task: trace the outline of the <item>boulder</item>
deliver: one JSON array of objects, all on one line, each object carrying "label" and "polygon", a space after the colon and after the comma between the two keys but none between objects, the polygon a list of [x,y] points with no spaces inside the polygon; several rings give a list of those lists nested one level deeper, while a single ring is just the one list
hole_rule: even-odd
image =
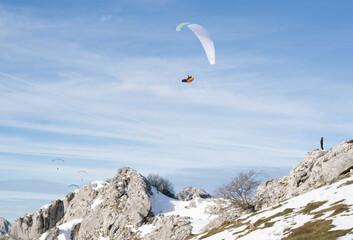
[{"label": "boulder", "polygon": [[184,201],[188,201],[193,199],[196,198],[196,197],[205,199],[206,198],[211,198],[211,195],[210,195],[205,191],[202,189],[197,188],[193,187],[187,187],[183,189],[177,194],[176,195],[177,199]]}]

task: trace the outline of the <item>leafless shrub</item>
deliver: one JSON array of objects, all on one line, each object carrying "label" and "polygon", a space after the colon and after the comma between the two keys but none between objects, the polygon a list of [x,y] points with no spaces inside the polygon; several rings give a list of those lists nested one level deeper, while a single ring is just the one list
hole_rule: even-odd
[{"label": "leafless shrub", "polygon": [[157,187],[156,188],[157,190],[170,197],[175,198],[175,194],[173,184],[168,180],[156,174],[149,174],[147,177],[147,179],[151,186]]},{"label": "leafless shrub", "polygon": [[254,170],[247,171],[241,172],[234,177],[229,184],[224,185],[220,187],[216,190],[217,195],[224,198],[229,199],[234,206],[239,207],[244,210],[249,210],[254,211],[254,206],[250,204],[250,199],[255,192],[260,182],[258,179],[258,173]]}]

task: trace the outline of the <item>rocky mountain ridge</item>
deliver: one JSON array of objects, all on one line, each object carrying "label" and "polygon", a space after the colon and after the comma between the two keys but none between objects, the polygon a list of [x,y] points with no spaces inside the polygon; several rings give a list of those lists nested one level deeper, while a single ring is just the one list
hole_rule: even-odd
[{"label": "rocky mountain ridge", "polygon": [[[231,208],[228,199],[201,198],[209,196],[201,190],[196,190],[192,188],[185,189],[178,196],[182,201],[170,198],[159,192],[149,184],[146,178],[131,168],[121,168],[110,182],[94,182],[70,193],[63,199],[56,200],[42,207],[32,214],[28,214],[16,220],[11,227],[6,239],[34,240],[89,239],[105,240],[134,239],[223,239],[230,237],[214,238],[216,232],[224,232],[225,228],[231,235],[230,239],[234,239],[235,232],[242,232],[237,235],[237,239],[252,239],[247,237],[254,229],[264,226],[250,222],[242,221],[245,213],[239,209]],[[281,207],[296,197],[300,197],[306,193],[312,197],[308,192],[326,184],[327,185],[343,177],[349,177],[353,167],[353,141],[346,141],[331,149],[324,151],[315,150],[308,152],[304,160],[295,167],[287,176],[269,181],[260,185],[252,201],[257,211],[258,216],[265,217],[270,214],[277,215],[270,208],[274,207],[284,211],[282,216],[289,217],[293,213],[299,214],[299,211],[282,209]],[[272,234],[270,238],[255,238],[259,239],[282,239],[277,237],[289,236],[290,232],[284,234],[284,229],[276,228],[277,234]],[[350,202],[342,197],[341,202],[347,201],[344,210],[349,218],[352,211]],[[347,180],[345,189],[349,192],[351,180]],[[327,200],[322,205],[329,209],[331,202]],[[338,192],[342,190],[337,187],[329,195],[334,197],[334,191]],[[325,189],[321,188],[320,194],[324,195]],[[311,199],[306,198],[305,202],[309,204]],[[296,207],[294,203],[287,208]],[[292,221],[297,221],[294,215]],[[275,221],[270,224],[280,224]],[[313,215],[306,220],[313,219]],[[252,231],[245,231],[246,227]],[[241,220],[243,224],[237,224]],[[342,217],[340,212],[337,216]],[[237,230],[232,232],[232,228]]]},{"label": "rocky mountain ridge", "polygon": [[272,206],[280,202],[295,196],[297,196],[326,184],[328,184],[340,176],[353,170],[353,140],[346,141],[328,150],[320,150],[316,149],[307,153],[303,161],[291,170],[289,174],[281,178],[272,180],[261,184],[252,200],[256,210]]},{"label": "rocky mountain ridge", "polygon": [[[82,240],[89,239],[137,239],[141,237],[145,239],[158,239],[160,235],[165,239],[184,239],[192,234],[193,229],[200,229],[207,224],[213,211],[217,211],[219,207],[215,207],[215,199],[206,199],[196,198],[192,201],[181,201],[167,197],[150,186],[147,179],[134,170],[128,167],[119,169],[116,176],[109,182],[94,182],[70,193],[64,198],[53,201],[49,204],[42,207],[32,214],[28,214],[16,220],[13,224],[6,239],[38,239],[43,240],[66,239],[78,239]],[[184,192],[191,198],[205,192],[194,189],[190,190],[185,188]],[[200,211],[196,208],[200,208],[208,213],[201,218],[191,219],[190,216]],[[181,208],[178,214],[167,214],[177,207]]]}]

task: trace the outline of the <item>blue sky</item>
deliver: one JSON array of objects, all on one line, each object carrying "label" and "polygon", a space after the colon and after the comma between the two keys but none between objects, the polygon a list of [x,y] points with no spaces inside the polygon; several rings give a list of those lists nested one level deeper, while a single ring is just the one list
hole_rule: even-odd
[{"label": "blue sky", "polygon": [[[346,1],[250,1],[179,1],[157,0],[115,1],[68,0],[64,1],[0,1],[0,215],[11,221],[25,213],[10,208],[31,212],[58,195],[63,196],[68,190],[64,188],[71,183],[82,185],[91,181],[108,179],[114,176],[119,167],[130,166],[143,174],[156,173],[169,178],[178,190],[189,185],[203,188],[212,193],[216,187],[229,181],[230,177],[240,170],[254,168],[265,172],[269,178],[283,176],[304,158],[306,152],[319,147],[320,136],[325,137],[325,147],[329,148],[351,138],[353,134],[352,68],[353,52],[352,44],[353,32],[352,1]],[[216,47],[216,66],[209,65],[200,43],[190,30],[175,32],[176,24],[185,21],[199,23],[209,31]],[[185,85],[180,82],[188,73],[196,78],[192,84]],[[51,160],[57,157],[63,158],[66,162],[58,168]],[[22,195],[24,182],[33,184]],[[89,173],[82,178],[76,173],[83,169]]]}]

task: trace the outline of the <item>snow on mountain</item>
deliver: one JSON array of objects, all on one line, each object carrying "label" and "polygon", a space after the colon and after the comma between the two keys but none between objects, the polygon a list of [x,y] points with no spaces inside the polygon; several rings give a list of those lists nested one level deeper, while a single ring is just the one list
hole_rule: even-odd
[{"label": "snow on mountain", "polygon": [[212,207],[216,205],[214,199],[207,199],[196,198],[190,201],[182,201],[170,198],[159,192],[154,188],[152,188],[153,195],[151,195],[152,209],[154,215],[159,215],[170,216],[174,215],[176,216],[189,217],[192,228],[192,234],[200,233],[200,231],[212,220],[219,216],[211,213],[208,209],[212,209]]},{"label": "snow on mountain", "polygon": [[64,240],[71,239],[71,233],[75,226],[83,221],[81,220],[83,219],[75,219],[65,223],[58,226],[59,231],[58,240]]},{"label": "snow on mountain", "polygon": [[348,239],[353,239],[353,175],[347,174],[348,177],[343,179],[328,186],[324,186],[301,195],[287,200],[275,206],[250,214],[245,215],[233,222],[225,223],[219,228],[212,231],[201,234],[190,239],[198,239],[217,240],[221,239],[258,240],[301,239],[309,239],[308,236],[314,239],[319,239],[320,234],[332,237],[340,237],[339,240]]}]

